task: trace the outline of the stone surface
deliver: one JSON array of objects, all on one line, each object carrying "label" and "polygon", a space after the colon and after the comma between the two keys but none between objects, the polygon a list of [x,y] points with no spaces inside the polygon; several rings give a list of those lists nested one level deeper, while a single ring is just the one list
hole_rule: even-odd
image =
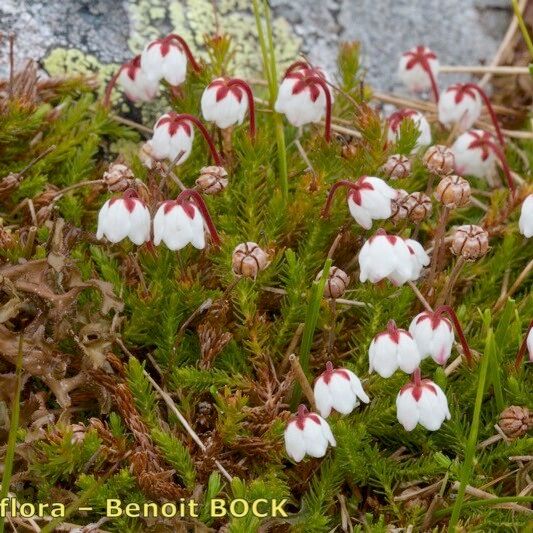
[{"label": "stone surface", "polygon": [[[506,2],[498,0],[427,0],[416,2],[407,0],[271,0],[276,22],[286,39],[292,30],[298,37],[287,48],[284,60],[295,53],[301,43],[301,51],[313,61],[334,70],[338,43],[343,40],[361,40],[363,47],[363,61],[368,82],[383,90],[399,89],[396,70],[399,53],[421,42],[433,48],[444,64],[473,64],[487,62],[495,52],[509,22],[510,10],[504,9]],[[0,31],[5,35],[13,31],[17,36],[17,58],[30,57],[41,60],[53,55],[54,62],[59,48],[63,54],[75,51],[76,58],[86,55],[93,56],[91,65],[122,62],[141,46],[146,39],[173,29],[193,40],[193,46],[200,47],[203,33],[210,31],[213,18],[210,0],[48,0],[36,1],[0,0]],[[220,20],[239,35],[250,34],[253,21],[248,7],[250,3],[244,0],[219,0]],[[258,46],[255,51],[251,43],[241,46],[240,62],[255,63],[259,60]],[[5,39],[0,48],[0,72],[5,74],[7,69]],[[446,81],[455,81],[455,77],[447,77]]]}]

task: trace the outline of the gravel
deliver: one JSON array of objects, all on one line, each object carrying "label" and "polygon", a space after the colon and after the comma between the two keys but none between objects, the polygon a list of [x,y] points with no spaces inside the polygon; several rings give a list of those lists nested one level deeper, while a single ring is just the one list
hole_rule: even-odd
[{"label": "gravel", "polygon": [[[414,45],[424,43],[435,49],[443,64],[475,64],[489,61],[502,38],[511,16],[507,0],[270,0],[276,17],[283,17],[303,41],[302,50],[312,61],[334,70],[338,42],[345,40],[361,40],[367,81],[381,90],[399,90],[396,69],[399,54]],[[122,61],[130,55],[127,42],[130,25],[129,6],[133,0],[52,0],[42,1],[0,0],[0,33],[17,33],[17,58],[31,57],[37,59],[44,58],[54,47],[72,47],[94,55],[103,63]],[[0,47],[0,73],[7,73],[5,40]],[[237,0],[220,0],[227,4],[233,1],[242,10],[242,3]],[[151,3],[161,5],[161,0],[142,0],[144,4]],[[459,78],[448,76],[445,81],[454,81]],[[188,0],[201,3],[205,0]]]}]

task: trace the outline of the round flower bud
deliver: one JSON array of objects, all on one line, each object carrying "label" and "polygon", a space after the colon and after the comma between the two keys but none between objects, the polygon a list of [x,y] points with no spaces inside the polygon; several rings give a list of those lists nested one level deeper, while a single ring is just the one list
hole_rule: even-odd
[{"label": "round flower bud", "polygon": [[121,163],[112,163],[106,172],[104,172],[103,177],[104,182],[110,192],[122,192],[133,186],[134,180],[134,175],[129,167]]},{"label": "round flower bud", "polygon": [[434,145],[429,148],[424,155],[423,162],[427,169],[434,174],[443,175],[448,175],[452,173],[455,167],[455,157],[452,151],[447,147],[443,145]]},{"label": "round flower bud", "polygon": [[383,173],[392,180],[399,179],[407,178],[411,171],[411,163],[409,159],[405,156],[400,154],[396,154],[389,157],[389,158],[382,168]]},{"label": "round flower bud", "polygon": [[482,228],[476,225],[464,225],[457,228],[454,235],[451,250],[455,256],[461,256],[465,259],[471,261],[482,257],[488,252],[489,242],[488,233]]},{"label": "round flower bud", "polygon": [[500,415],[499,422],[498,424],[506,436],[513,439],[523,436],[533,427],[533,416],[531,416],[527,407],[515,406],[510,406],[503,411]]},{"label": "round flower bud", "polygon": [[434,197],[446,207],[451,208],[463,207],[469,203],[471,194],[471,190],[469,182],[460,176],[452,175],[443,178],[438,185],[434,192]]},{"label": "round flower bud", "polygon": [[406,190],[401,189],[397,189],[397,193],[395,198],[391,200],[391,218],[396,222],[403,219],[407,218],[408,214],[407,209],[404,204],[409,195]]},{"label": "round flower bud", "polygon": [[423,192],[415,192],[408,195],[403,201],[402,208],[406,210],[407,215],[412,222],[418,223],[431,215],[432,209],[432,203],[430,198]]},{"label": "round flower bud", "polygon": [[153,150],[151,142],[147,141],[141,145],[139,152],[139,157],[144,166],[149,169],[152,170],[157,162],[153,154]]},{"label": "round flower bud", "polygon": [[250,278],[255,279],[260,271],[264,270],[268,266],[269,262],[267,253],[259,247],[257,243],[253,242],[247,242],[237,245],[233,252],[232,259],[232,264],[233,272],[237,275]]},{"label": "round flower bud", "polygon": [[351,159],[355,157],[357,153],[357,148],[355,144],[350,142],[348,143],[343,145],[341,152],[342,157],[346,159]]},{"label": "round flower bud", "polygon": [[[336,299],[341,297],[345,291],[349,283],[350,279],[348,275],[342,270],[334,266],[329,269],[329,274],[324,287],[324,292],[323,294],[325,298],[329,298]],[[323,271],[320,271],[316,278],[316,282],[322,278]]]},{"label": "round flower bud", "polygon": [[199,177],[196,181],[196,185],[201,192],[208,195],[216,194],[224,190],[228,186],[227,172],[223,167],[217,166],[210,166],[201,168]]}]

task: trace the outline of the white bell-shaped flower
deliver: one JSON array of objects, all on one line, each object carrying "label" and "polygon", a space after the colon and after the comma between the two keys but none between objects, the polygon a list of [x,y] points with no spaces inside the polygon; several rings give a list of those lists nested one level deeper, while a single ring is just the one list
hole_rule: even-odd
[{"label": "white bell-shaped flower", "polygon": [[342,414],[346,415],[352,412],[354,408],[358,405],[360,400],[367,404],[370,400],[364,391],[360,380],[353,372],[347,369],[343,368],[334,369],[332,363],[328,362],[326,365],[326,369],[316,380],[314,386],[314,396],[316,405],[322,417],[327,418],[333,409]]},{"label": "white bell-shaped flower", "polygon": [[455,158],[455,169],[457,174],[462,176],[466,175],[470,175],[483,178],[493,175],[495,171],[496,157],[491,147],[487,142],[494,143],[495,139],[490,133],[481,130],[473,129],[462,134],[456,139],[451,148]]},{"label": "white bell-shaped flower", "polygon": [[358,258],[360,269],[360,281],[364,282],[368,280],[373,283],[377,283],[386,278],[390,280],[394,285],[402,285],[408,281],[413,281],[414,273],[414,266],[413,257],[404,239],[394,235],[389,235],[380,229],[373,236],[368,239],[360,250]]},{"label": "white bell-shaped flower", "polygon": [[521,212],[519,220],[519,229],[521,234],[528,238],[533,237],[533,194],[529,194],[525,199],[522,204],[521,208]]},{"label": "white bell-shaped flower", "polygon": [[[458,137],[451,148],[455,158],[456,173],[462,175],[472,175],[477,177],[490,179],[494,174],[496,167],[496,160],[498,160],[506,178],[509,189],[514,192],[515,186],[512,174],[504,152],[501,147],[503,144],[498,145],[491,134],[482,130],[469,130]],[[504,141],[500,133],[501,142]]]},{"label": "white bell-shaped flower", "polygon": [[202,197],[195,190],[184,190],[176,199],[163,202],[158,209],[154,218],[154,243],[157,247],[162,241],[170,250],[179,250],[191,243],[196,249],[203,249],[205,245],[205,239],[204,226],[209,230],[214,244],[218,245],[220,241]]},{"label": "white bell-shaped flower", "polygon": [[387,326],[387,330],[376,335],[370,344],[368,353],[369,357],[369,370],[371,374],[375,370],[382,378],[388,378],[394,374],[398,369],[410,374],[419,366],[421,359],[417,345],[410,333],[405,330],[397,328],[395,323],[392,319]]},{"label": "white bell-shaped flower", "polygon": [[412,321],[409,327],[409,331],[418,346],[419,352],[422,358],[430,356],[437,364],[444,365],[450,356],[455,339],[453,328],[451,322],[439,313],[424,311],[416,316]]},{"label": "white bell-shaped flower", "polygon": [[194,70],[199,71],[200,67],[196,62],[185,40],[180,35],[172,34],[163,38],[157,39],[147,44],[141,55],[140,63],[143,70],[148,78],[158,83],[162,80],[166,80],[171,86],[177,86],[183,83],[186,77],[187,63],[189,60]]},{"label": "white bell-shaped flower", "polygon": [[98,224],[96,236],[98,240],[106,237],[111,243],[117,243],[128,237],[135,245],[140,245],[150,240],[150,212],[142,200],[138,198],[137,194],[132,188],[123,193],[121,197],[112,198],[106,201],[100,210],[98,217]]},{"label": "white bell-shaped flower", "polygon": [[328,143],[330,139],[331,107],[333,101],[332,93],[328,84],[328,76],[322,69],[314,68],[303,62],[296,62],[287,70],[279,88],[278,94],[275,104],[276,111],[285,115],[288,121],[294,126],[299,127],[311,123],[320,122],[325,116],[325,136]]},{"label": "white bell-shaped flower", "polygon": [[400,127],[402,122],[407,119],[412,119],[419,132],[420,132],[415,145],[413,151],[417,150],[421,147],[430,145],[432,142],[431,128],[427,120],[423,114],[413,109],[405,108],[391,114],[388,120],[388,134],[387,132],[388,141],[392,143],[397,141],[401,131]]},{"label": "white bell-shaped flower", "polygon": [[365,229],[371,229],[373,220],[381,220],[389,218],[392,213],[391,206],[391,202],[396,196],[396,190],[390,187],[386,182],[379,178],[375,177],[364,176],[359,178],[356,182],[352,182],[345,180],[341,180],[335,183],[330,190],[322,215],[323,217],[328,216],[335,192],[341,187],[346,187],[349,189],[348,196],[348,204],[349,210],[353,218]]},{"label": "white bell-shaped flower", "polygon": [[415,281],[419,279],[421,275],[423,268],[428,266],[430,263],[430,258],[422,246],[418,241],[411,239],[405,239],[408,248],[411,255],[412,263],[412,273],[411,277],[408,281]]},{"label": "white bell-shaped flower", "polygon": [[150,150],[150,159],[161,160],[166,159],[175,164],[181,164],[188,158],[192,150],[194,135],[193,125],[196,126],[204,137],[209,147],[216,166],[222,166],[222,162],[211,137],[204,126],[197,117],[187,114],[178,114],[174,112],[170,112],[160,117],[155,124],[152,138],[148,141]]},{"label": "white bell-shaped flower", "polygon": [[139,101],[144,102],[154,99],[159,93],[159,82],[147,77],[140,64],[140,56],[137,56],[130,61],[122,65],[117,72],[111,79],[106,87],[104,99],[104,105],[109,106],[111,95],[115,83],[122,87],[126,95],[131,101],[135,102]]},{"label": "white bell-shaped flower", "polygon": [[440,387],[433,382],[427,379],[421,379],[420,374],[420,369],[417,369],[413,375],[413,380],[404,386],[400,391],[396,399],[397,415],[397,419],[407,431],[411,431],[419,424],[431,431],[435,431],[439,429],[444,421],[451,418],[446,396]]},{"label": "white bell-shaped flower", "polygon": [[439,62],[436,55],[430,48],[419,45],[404,53],[401,57],[399,62],[398,73],[399,78],[410,91],[417,92],[422,92],[431,89],[436,102],[439,98],[439,94],[436,80],[439,72]]},{"label": "white bell-shaped flower", "polygon": [[246,113],[249,108],[250,111],[250,134],[253,138],[255,134],[255,115],[253,95],[251,88],[246,82],[240,79],[233,79],[217,78],[209,84],[202,94],[201,103],[202,114],[205,120],[213,122],[220,128],[224,129],[243,122]]},{"label": "white bell-shaped flower", "polygon": [[328,423],[317,413],[309,412],[304,405],[300,405],[297,414],[291,418],[285,430],[284,435],[285,445],[288,456],[296,462],[300,462],[304,458],[306,454],[312,457],[319,458],[324,456],[329,445],[336,447],[336,442]]},{"label": "white bell-shaped flower", "polygon": [[477,91],[469,84],[454,84],[446,89],[440,96],[438,104],[438,117],[440,122],[445,126],[449,128],[457,124],[460,132],[467,130],[472,127],[481,114],[482,106],[482,100]]}]

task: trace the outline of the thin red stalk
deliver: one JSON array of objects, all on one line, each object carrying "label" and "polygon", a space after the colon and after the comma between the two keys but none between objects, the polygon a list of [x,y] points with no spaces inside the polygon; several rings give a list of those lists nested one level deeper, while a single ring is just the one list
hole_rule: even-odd
[{"label": "thin red stalk", "polygon": [[430,66],[429,62],[425,56],[422,56],[421,59],[422,68],[424,69],[429,76],[435,101],[437,104],[439,101],[439,91],[437,83]]},{"label": "thin red stalk", "polygon": [[210,234],[214,245],[219,246],[221,242],[213,222],[206,205],[202,197],[196,190],[190,189],[186,189],[180,193],[176,199],[177,202],[185,201],[191,199],[192,199],[200,211],[208,228]]},{"label": "thin red stalk", "polygon": [[319,76],[310,76],[303,79],[302,81],[307,82],[314,82],[319,84],[323,89],[325,94],[326,100],[326,106],[325,129],[325,139],[328,144],[331,138],[331,118],[332,106],[331,95],[330,90],[325,80]]},{"label": "thin red stalk", "polygon": [[460,340],[463,350],[465,356],[469,364],[473,362],[471,351],[463,331],[462,327],[454,310],[450,306],[446,305],[443,305],[438,307],[435,311],[435,316],[439,317],[443,314],[447,314],[452,320],[454,324],[455,328]]},{"label": "thin red stalk", "polygon": [[255,107],[252,89],[250,87],[248,83],[241,79],[231,79],[228,83],[228,87],[234,86],[238,86],[243,89],[246,93],[248,101],[250,118],[250,135],[253,140],[255,139],[256,130],[255,125]]},{"label": "thin red stalk", "polygon": [[506,177],[509,188],[513,193],[515,190],[515,185],[511,173],[507,160],[503,151],[499,146],[494,143],[490,141],[484,141],[492,150],[500,162],[504,173]]},{"label": "thin red stalk", "polygon": [[222,160],[215,147],[214,142],[207,130],[201,121],[195,116],[190,114],[185,113],[183,114],[179,114],[175,117],[178,119],[188,120],[194,123],[198,129],[199,129],[207,143],[215,163],[218,166],[222,166]]},{"label": "thin red stalk", "polygon": [[481,97],[488,111],[497,134],[498,140],[502,148],[505,144],[505,143],[501,129],[496,115],[489,98],[482,88],[476,84],[472,83],[468,83],[463,87],[474,89]]},{"label": "thin red stalk", "polygon": [[106,86],[105,92],[104,94],[103,105],[105,108],[109,108],[111,96],[112,91],[116,84],[118,78],[124,67],[123,64],[112,77]]},{"label": "thin red stalk", "polygon": [[200,72],[201,69],[199,65],[196,61],[188,45],[184,39],[180,35],[176,34],[170,34],[167,38],[173,39],[177,41],[181,44],[184,49],[185,53],[193,68],[196,72]]},{"label": "thin red stalk", "polygon": [[310,68],[310,66],[307,61],[301,60],[300,60],[291,64],[287,69],[284,74],[284,77],[293,72],[294,70],[303,68],[306,69]]},{"label": "thin red stalk", "polygon": [[422,386],[421,385],[421,371],[419,367],[417,367],[414,371],[412,375],[412,382],[418,387]]},{"label": "thin red stalk", "polygon": [[324,209],[322,211],[321,215],[323,218],[328,217],[331,206],[334,194],[335,194],[336,190],[343,186],[350,188],[356,188],[356,184],[350,181],[346,180],[340,180],[334,183],[329,192]]},{"label": "thin red stalk", "polygon": [[517,353],[517,355],[515,361],[515,369],[518,370],[523,360],[526,350],[527,346],[527,342],[528,336],[530,332],[533,327],[533,320],[532,320],[529,325],[527,329],[524,337],[520,347]]}]

